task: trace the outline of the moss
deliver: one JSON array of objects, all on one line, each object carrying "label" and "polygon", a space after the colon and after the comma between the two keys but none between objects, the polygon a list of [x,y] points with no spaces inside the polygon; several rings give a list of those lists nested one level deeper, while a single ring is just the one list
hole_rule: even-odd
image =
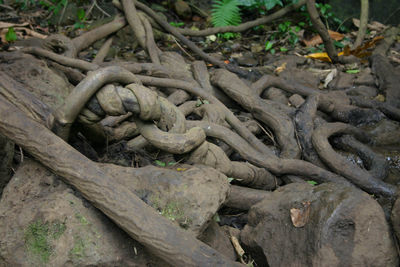
[{"label": "moss", "polygon": [[89,221],[82,215],[78,213],[76,213],[75,216],[79,221],[82,225],[88,225],[89,223]]},{"label": "moss", "polygon": [[169,219],[169,220],[178,222],[181,227],[185,229],[187,229],[191,223],[191,219],[187,217],[184,213],[184,209],[182,204],[177,201],[171,201],[173,200],[168,201],[164,204],[159,203],[161,202],[159,198],[153,198],[153,202],[152,200],[153,205],[152,206],[158,210],[161,215]]},{"label": "moss", "polygon": [[74,246],[70,251],[69,253],[71,258],[75,259],[79,259],[85,256],[85,246],[86,248],[84,241],[81,237],[77,236],[75,236],[74,241]]},{"label": "moss", "polygon": [[28,225],[27,229],[25,231],[25,244],[29,252],[37,259],[43,263],[49,262],[48,261],[53,252],[51,241],[59,238],[64,232],[66,228],[65,224],[58,221],[55,221],[51,223],[47,222],[43,222],[39,220],[35,221]]}]

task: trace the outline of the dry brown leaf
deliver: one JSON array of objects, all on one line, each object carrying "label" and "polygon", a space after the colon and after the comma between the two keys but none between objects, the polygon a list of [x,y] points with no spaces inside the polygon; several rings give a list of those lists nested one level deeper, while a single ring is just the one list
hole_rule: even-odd
[{"label": "dry brown leaf", "polygon": [[385,96],[381,94],[379,94],[373,99],[380,102],[385,102]]},{"label": "dry brown leaf", "polygon": [[287,63],[285,61],[281,66],[277,67],[274,71],[274,73],[278,74],[285,70],[286,68]]},{"label": "dry brown leaf", "polygon": [[290,209],[291,218],[292,222],[295,227],[302,227],[306,225],[309,220],[310,212],[311,209],[310,204],[311,204],[310,201],[308,201],[302,203],[303,207],[299,208],[294,208]]},{"label": "dry brown leaf", "polygon": [[[359,46],[353,50],[350,49],[349,46],[345,46],[343,51],[338,53],[338,56],[347,56],[352,55],[359,58],[363,58],[367,57],[371,55],[371,51],[366,50],[374,46],[376,43],[385,38],[382,36],[377,36],[372,40],[367,42],[362,45]],[[313,53],[306,56],[304,57],[309,58],[316,59],[327,62],[331,62],[330,58],[326,52],[321,52],[317,53]]]},{"label": "dry brown leaf", "polygon": [[[324,42],[322,40],[320,36],[321,35],[317,35],[315,36],[309,40],[303,40],[304,44],[308,47],[313,46],[315,46]],[[334,40],[338,41],[343,39],[344,37],[344,35],[340,33],[334,31],[328,30],[328,32],[331,38]]]},{"label": "dry brown leaf", "polygon": [[[368,29],[372,31],[381,31],[385,30],[388,26],[385,25],[379,22],[375,21],[372,22],[368,24],[367,25]],[[353,23],[358,29],[360,25],[360,20],[355,18],[352,19]]]}]

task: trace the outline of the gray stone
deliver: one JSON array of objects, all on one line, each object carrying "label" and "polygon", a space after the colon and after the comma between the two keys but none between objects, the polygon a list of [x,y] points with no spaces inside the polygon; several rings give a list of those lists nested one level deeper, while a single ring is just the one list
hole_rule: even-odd
[{"label": "gray stone", "polygon": [[344,187],[333,183],[328,183],[317,186],[312,186],[306,183],[302,184],[297,183],[287,185],[280,188],[260,202],[253,206],[249,212],[248,223],[241,233],[241,240],[253,255],[258,266],[320,266],[398,266],[398,255],[383,210],[371,196],[355,188]]},{"label": "gray stone", "polygon": [[375,85],[375,81],[370,68],[367,68],[363,70],[358,75],[354,82],[355,85],[362,85],[374,87]]},{"label": "gray stone", "polygon": [[361,85],[359,86],[353,87],[347,90],[346,93],[347,95],[354,96],[363,96],[371,98],[375,97],[377,94],[377,88],[369,86]]}]

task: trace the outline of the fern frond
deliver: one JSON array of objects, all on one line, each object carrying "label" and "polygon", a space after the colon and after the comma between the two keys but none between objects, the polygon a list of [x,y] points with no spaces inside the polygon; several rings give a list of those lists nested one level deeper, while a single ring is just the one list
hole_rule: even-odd
[{"label": "fern frond", "polygon": [[241,23],[241,18],[239,6],[239,2],[236,0],[214,0],[214,2],[212,6],[212,19],[211,21],[214,26],[215,27],[219,27],[233,25],[237,25]]}]

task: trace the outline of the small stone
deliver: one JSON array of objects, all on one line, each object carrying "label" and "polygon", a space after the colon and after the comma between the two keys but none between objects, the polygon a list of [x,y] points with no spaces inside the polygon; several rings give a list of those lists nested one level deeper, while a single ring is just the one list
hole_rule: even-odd
[{"label": "small stone", "polygon": [[175,3],[175,10],[177,14],[181,17],[186,18],[190,18],[192,14],[191,7],[190,9],[189,3],[188,5],[185,1],[179,0]]},{"label": "small stone", "polygon": [[251,44],[251,52],[254,53],[258,53],[263,51],[264,50],[264,46],[263,46],[258,43],[255,43]]}]

